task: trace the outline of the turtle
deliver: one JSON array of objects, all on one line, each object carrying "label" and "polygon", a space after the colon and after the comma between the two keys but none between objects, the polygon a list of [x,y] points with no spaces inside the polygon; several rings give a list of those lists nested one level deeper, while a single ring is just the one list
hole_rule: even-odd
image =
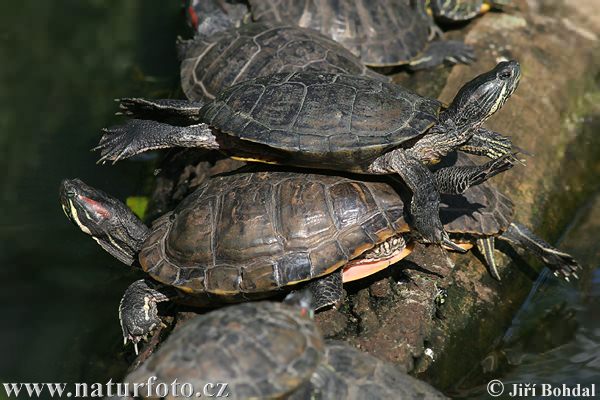
[{"label": "turtle", "polygon": [[354,55],[338,43],[316,31],[292,25],[259,23],[251,23],[207,35],[197,35],[192,40],[179,41],[178,45],[181,62],[180,74],[183,92],[189,100],[211,101],[224,89],[236,83],[273,73],[303,70],[344,73],[354,75],[365,75],[389,82],[388,78],[369,69]]},{"label": "turtle", "polygon": [[[125,264],[141,268],[149,277],[135,282],[126,291],[118,308],[124,338],[136,343],[160,324],[157,303],[168,301],[199,307],[210,307],[229,302],[237,302],[275,295],[283,290],[296,290],[304,285],[313,293],[316,310],[340,303],[343,297],[343,283],[360,279],[383,269],[409,254],[417,236],[406,221],[406,207],[401,195],[402,185],[391,185],[384,177],[365,182],[354,177],[270,170],[254,172],[243,172],[211,178],[187,197],[172,211],[160,216],[149,229],[122,202],[76,179],[63,181],[60,190],[61,205],[67,217],[85,233],[89,234],[108,252]],[[570,258],[524,230],[512,229],[508,217],[496,222],[506,210],[493,203],[499,212],[476,212],[479,202],[469,208],[458,202],[460,213],[470,212],[477,218],[492,221],[470,224],[476,232],[469,235],[471,242],[493,235],[509,240],[540,254],[553,270],[568,276],[575,271],[577,264]],[[489,169],[478,165],[449,166],[435,171],[436,184],[450,194],[455,187],[472,186],[488,175],[498,173],[491,160]],[[468,233],[468,227],[448,225],[462,238]]]},{"label": "turtle", "polygon": [[337,340],[326,340],[323,358],[307,384],[298,389],[288,397],[288,400],[318,399],[325,400],[367,400],[390,399],[413,399],[436,400],[448,398],[428,384],[413,377],[401,371],[392,363],[383,361],[348,344]]},{"label": "turtle", "polygon": [[[162,343],[161,347],[138,368],[122,379],[129,389],[129,395],[133,395],[133,386],[143,384],[137,394],[141,397],[152,394],[156,395],[159,385],[170,385],[174,381],[179,382],[180,391],[171,395],[198,393],[212,397],[225,397],[233,399],[307,399],[311,398],[353,400],[392,398],[409,399],[415,398],[440,399],[446,398],[434,388],[400,371],[392,365],[338,341],[325,341],[313,321],[309,292],[301,291],[289,295],[283,302],[261,301],[230,306],[196,316],[177,329]],[[147,393],[148,382],[152,382],[152,393]]]},{"label": "turtle", "polygon": [[[312,318],[310,295],[305,292],[299,292],[288,296],[284,302],[262,301],[233,305],[196,316],[174,331],[142,365],[124,378],[133,396],[133,384],[152,382],[154,390],[161,384],[171,385],[174,380],[180,383],[179,388],[183,389],[183,384],[191,385],[195,392],[203,395],[236,399],[271,399],[282,398],[310,379],[322,359],[324,351],[324,340]],[[137,393],[141,397],[155,397],[158,393],[154,392],[148,393],[145,386]],[[173,399],[181,393],[171,393]]]},{"label": "turtle", "polygon": [[[427,11],[425,1],[419,0],[380,0],[375,2],[342,0],[301,1],[289,0],[249,0],[249,13],[252,20],[259,22],[292,24],[315,30],[337,41],[371,67],[385,67],[405,65],[412,70],[416,70],[435,67],[442,64],[471,63],[476,59],[473,48],[459,41],[445,40],[430,41],[435,37],[443,35]],[[212,4],[206,9],[206,1],[194,0],[187,8],[188,19],[198,32],[213,31],[213,26],[228,25],[237,25],[250,18],[242,18],[238,7],[234,13],[224,4]],[[480,10],[485,10],[480,1],[461,0],[461,7],[453,7],[447,3],[458,3],[446,0],[433,2],[431,9],[441,15],[460,16],[478,5]]]},{"label": "turtle", "polygon": [[[221,92],[217,98],[208,103],[171,100],[121,99],[123,113],[139,118],[128,119],[124,124],[106,129],[96,149],[101,152],[100,163],[110,160],[114,162],[148,150],[173,147],[194,147],[222,151],[231,156],[243,160],[370,174],[399,174],[412,191],[411,212],[414,225],[427,242],[451,244],[438,216],[439,198],[432,175],[425,165],[438,162],[446,154],[457,147],[470,153],[514,161],[512,144],[509,139],[481,125],[500,108],[517,87],[520,79],[520,67],[517,61],[502,61],[491,70],[476,77],[461,88],[450,105],[440,112],[442,103],[434,99],[423,97],[403,87],[364,76],[303,71],[269,75],[239,83]],[[174,125],[159,120],[175,116],[183,120]]]}]

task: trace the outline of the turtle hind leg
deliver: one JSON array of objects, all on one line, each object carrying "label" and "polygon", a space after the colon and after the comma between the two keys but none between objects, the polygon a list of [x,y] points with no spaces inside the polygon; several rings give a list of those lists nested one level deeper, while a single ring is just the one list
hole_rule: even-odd
[{"label": "turtle hind leg", "polygon": [[332,306],[338,306],[341,304],[344,297],[344,293],[342,277],[342,270],[341,268],[334,272],[321,278],[310,281],[307,285],[308,290],[312,293],[314,310],[318,310]]},{"label": "turtle hind leg", "polygon": [[537,236],[524,226],[516,223],[511,223],[508,229],[498,238],[506,241],[520,248],[523,248],[542,260],[546,266],[552,270],[556,276],[562,275],[568,282],[571,276],[578,278],[577,272],[582,268],[577,261],[570,255],[555,248]]},{"label": "turtle hind leg", "polygon": [[162,323],[161,319],[158,315],[157,303],[168,301],[176,295],[171,288],[156,283],[147,279],[141,279],[131,284],[126,290],[121,300],[119,307],[119,318],[125,343],[132,341],[137,355],[138,353],[138,348],[137,344]]},{"label": "turtle hind leg", "polygon": [[211,150],[219,149],[219,145],[209,126],[203,123],[187,126],[176,126],[150,120],[132,119],[121,125],[105,129],[98,146],[92,150],[100,150],[101,156],[98,163],[109,161],[115,162],[149,150],[176,147],[196,147]]},{"label": "turtle hind leg", "polygon": [[497,269],[496,259],[494,255],[495,245],[495,237],[486,237],[478,239],[476,243],[478,251],[483,255],[486,264],[492,277],[500,281],[501,279],[500,275]]},{"label": "turtle hind leg", "polygon": [[189,124],[198,120],[198,114],[203,104],[202,102],[174,99],[155,99],[133,98],[116,99],[119,102],[120,114],[138,118],[162,121],[166,119],[175,118],[181,119]]},{"label": "turtle hind leg", "polygon": [[434,175],[438,191],[445,194],[461,194],[470,187],[483,183],[492,177],[513,167],[513,162],[514,156],[510,154],[488,162],[482,165],[468,166],[455,166],[443,168],[435,171]]},{"label": "turtle hind leg", "polygon": [[473,48],[459,41],[445,40],[432,41],[425,50],[418,57],[414,59],[408,64],[408,68],[412,70],[418,70],[432,68],[445,64],[451,65],[460,63],[465,64],[470,64],[477,59]]}]

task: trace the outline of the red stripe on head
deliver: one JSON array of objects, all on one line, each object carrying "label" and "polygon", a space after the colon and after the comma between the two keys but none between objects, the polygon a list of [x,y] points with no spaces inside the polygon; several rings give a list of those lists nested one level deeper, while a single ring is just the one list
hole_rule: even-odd
[{"label": "red stripe on head", "polygon": [[112,214],[111,214],[109,210],[100,203],[92,199],[85,196],[79,195],[79,199],[83,202],[86,204],[85,205],[95,213],[106,219],[110,218]]}]

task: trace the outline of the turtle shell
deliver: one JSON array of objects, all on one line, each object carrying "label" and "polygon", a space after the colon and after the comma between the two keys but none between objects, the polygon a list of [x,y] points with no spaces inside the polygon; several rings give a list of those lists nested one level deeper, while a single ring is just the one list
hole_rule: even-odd
[{"label": "turtle shell", "polygon": [[404,216],[404,204],[395,190],[384,182],[365,182],[335,176],[270,171],[223,176],[211,179],[189,196],[172,212],[158,219],[153,226],[153,231],[143,244],[139,258],[142,268],[155,279],[190,293],[210,293],[235,296],[241,293],[266,293],[282,287],[328,274],[397,233],[410,231]]},{"label": "turtle shell", "polygon": [[410,5],[408,0],[355,1],[351,0],[249,0],[253,17],[256,21],[274,21],[299,25],[319,31],[340,43],[361,59],[365,64],[373,66],[391,66],[405,63],[416,57],[427,45],[429,33],[429,23],[427,15],[416,7]]},{"label": "turtle shell", "polygon": [[341,341],[327,341],[324,356],[321,363],[311,378],[310,382],[299,389],[290,396],[288,400],[299,400],[317,398],[323,400],[335,400],[339,399],[350,400],[377,399],[447,399],[444,395],[429,385],[401,371],[391,363],[383,361],[371,355],[361,351]]},{"label": "turtle shell", "polygon": [[241,399],[267,399],[278,398],[295,389],[310,378],[321,358],[324,348],[322,336],[311,319],[301,315],[299,308],[273,302],[255,302],[232,306],[195,317],[173,333],[147,361],[124,379],[132,388],[133,383],[148,382],[149,378],[156,377],[155,387],[162,382],[169,385],[174,381],[191,384],[195,392],[199,392],[209,383],[215,384],[214,393],[218,391],[217,383],[227,383],[228,398]]},{"label": "turtle shell", "polygon": [[[498,236],[508,228],[514,217],[514,204],[511,199],[500,192],[490,184],[486,182],[479,185],[471,187],[462,194],[458,195],[441,195],[440,217],[446,231],[457,237],[472,241],[473,237]],[[453,152],[437,167],[452,165],[461,166],[476,165],[465,153]]]},{"label": "turtle shell", "polygon": [[365,172],[371,161],[380,155],[426,132],[437,120],[440,104],[437,100],[423,97],[400,86],[383,82],[372,78],[340,74],[307,72],[268,75],[237,84],[225,90],[214,100],[200,110],[200,120],[245,143],[231,144],[237,153],[243,153],[250,141],[264,148],[250,151],[248,155],[265,154],[266,160],[299,166],[309,166],[357,172]]},{"label": "turtle shell", "polygon": [[383,80],[388,79],[366,68],[358,58],[338,43],[316,31],[295,26],[258,23],[252,23],[231,29],[207,37],[199,36],[194,39],[179,43],[181,58],[181,80],[183,92],[191,100],[211,100],[225,88],[248,79],[275,73],[305,70],[345,73],[355,75],[366,75]]},{"label": "turtle shell", "polygon": [[511,200],[490,185],[484,183],[470,188],[461,195],[441,195],[440,216],[447,232],[460,236],[471,237],[498,236],[508,228],[513,219],[514,211],[514,206]]}]

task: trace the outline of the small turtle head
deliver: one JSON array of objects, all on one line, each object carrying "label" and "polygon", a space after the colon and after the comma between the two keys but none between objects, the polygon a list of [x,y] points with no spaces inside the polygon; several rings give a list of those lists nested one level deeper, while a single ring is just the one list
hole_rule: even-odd
[{"label": "small turtle head", "polygon": [[129,265],[133,264],[136,255],[142,242],[148,234],[148,228],[129,210],[125,204],[101,191],[89,186],[79,179],[67,179],[62,181],[59,192],[61,205],[66,216],[85,233],[90,235],[107,251],[121,261]]},{"label": "small turtle head", "polygon": [[503,106],[506,101],[513,93],[516,89],[519,83],[521,75],[520,65],[516,60],[499,62],[496,67],[489,71],[478,76],[466,84],[461,88],[448,109],[444,113],[442,120],[452,119],[457,126],[471,128],[480,126],[491,116]]},{"label": "small turtle head", "polygon": [[293,291],[286,296],[284,300],[284,303],[291,306],[299,308],[301,315],[312,319],[314,316],[314,307],[315,309],[314,298],[312,293],[309,289],[305,288],[300,290]]}]

